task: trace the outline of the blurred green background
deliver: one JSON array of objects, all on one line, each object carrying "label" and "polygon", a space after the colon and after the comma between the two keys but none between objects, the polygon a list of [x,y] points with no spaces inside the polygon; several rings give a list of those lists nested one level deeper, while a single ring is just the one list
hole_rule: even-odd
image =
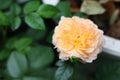
[{"label": "blurred green background", "polygon": [[98,25],[100,29],[104,30],[104,33],[115,38],[120,39],[120,2],[116,0],[60,0],[56,5],[46,4],[42,2],[44,1],[38,0],[0,0],[0,80],[120,80],[120,61],[118,57],[113,56],[103,52],[97,56],[99,58],[92,63],[88,64],[84,64],[80,62],[76,61],[75,62],[67,61],[63,61],[59,60],[58,55],[58,53],[52,44],[52,35],[55,27],[58,23],[60,19],[61,16],[70,17],[74,16],[78,16],[84,18],[88,18],[92,20]]}]

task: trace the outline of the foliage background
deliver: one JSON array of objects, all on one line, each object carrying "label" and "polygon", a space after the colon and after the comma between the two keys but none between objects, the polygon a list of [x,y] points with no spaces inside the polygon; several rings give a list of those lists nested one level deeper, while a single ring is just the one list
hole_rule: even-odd
[{"label": "foliage background", "polygon": [[[108,28],[105,26],[109,26],[116,23],[115,22],[119,19],[118,18],[119,11],[113,11],[111,15],[107,18],[107,17],[103,18],[104,16],[104,12],[112,9],[107,9],[102,6],[97,0],[86,0],[82,1],[82,0],[78,3],[79,8],[74,4],[73,0],[62,0],[55,6],[50,5],[42,3],[42,1],[40,0],[29,0],[25,2],[20,3],[16,0],[17,1],[11,0],[0,0],[0,80],[120,80],[120,62],[119,58],[115,57],[114,57],[103,52],[99,55],[97,60],[90,64],[84,64],[80,62],[79,62],[74,59],[70,61],[60,61],[58,58],[58,54],[51,43],[53,31],[59,20],[61,16],[71,17],[72,16],[77,16],[85,18],[89,18],[95,21],[95,23],[99,25],[101,29],[103,29],[105,32]],[[81,6],[81,10],[78,10],[80,7]],[[70,1],[71,3],[72,1],[72,7],[71,5]],[[115,2],[110,2],[112,4]],[[78,0],[76,0],[77,3]]]}]

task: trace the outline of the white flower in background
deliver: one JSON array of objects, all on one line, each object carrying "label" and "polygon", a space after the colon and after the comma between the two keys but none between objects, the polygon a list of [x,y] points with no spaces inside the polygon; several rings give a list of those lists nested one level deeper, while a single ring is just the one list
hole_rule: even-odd
[{"label": "white flower in background", "polygon": [[58,4],[60,0],[43,0],[41,1],[45,4],[49,4],[54,6]]}]

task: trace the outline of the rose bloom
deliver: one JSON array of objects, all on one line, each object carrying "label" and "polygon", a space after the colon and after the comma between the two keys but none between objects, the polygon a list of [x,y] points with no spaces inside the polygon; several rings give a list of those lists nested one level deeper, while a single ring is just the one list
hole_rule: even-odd
[{"label": "rose bloom", "polygon": [[98,52],[99,54],[102,48],[103,40],[103,31],[97,28],[99,27],[91,21],[92,20],[76,17],[78,16],[74,16],[71,18],[61,17],[61,19],[58,25],[57,27],[56,25],[54,32],[52,42],[55,46],[56,49],[57,47],[57,51],[60,52],[59,57],[62,60],[67,60],[72,57],[75,57],[84,62],[90,63],[94,60],[96,59]]}]

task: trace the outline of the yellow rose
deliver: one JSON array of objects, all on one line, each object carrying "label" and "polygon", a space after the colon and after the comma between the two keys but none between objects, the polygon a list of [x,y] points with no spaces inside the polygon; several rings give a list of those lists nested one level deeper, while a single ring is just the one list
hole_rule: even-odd
[{"label": "yellow rose", "polygon": [[94,60],[96,59],[98,53],[100,53],[102,47],[103,39],[103,31],[99,29],[98,29],[97,25],[92,22],[91,20],[87,19],[80,18],[76,16],[75,16],[71,18],[69,18],[61,17],[61,19],[58,25],[59,26],[56,26],[53,36],[52,42],[55,46],[56,49],[57,47],[57,51],[60,52],[59,57],[59,58],[63,60],[67,60],[72,57],[74,57],[78,58],[83,61],[86,62],[90,63]]}]

